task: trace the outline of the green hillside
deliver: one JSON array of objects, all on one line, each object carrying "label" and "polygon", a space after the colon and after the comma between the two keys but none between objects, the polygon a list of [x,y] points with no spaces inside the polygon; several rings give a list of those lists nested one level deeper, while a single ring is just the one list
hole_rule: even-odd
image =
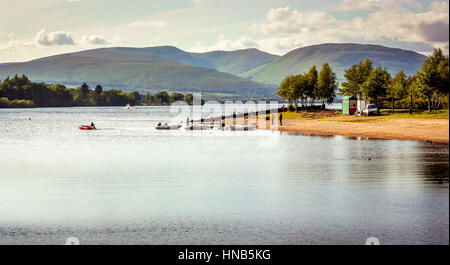
[{"label": "green hillside", "polygon": [[279,56],[263,52],[256,49],[248,49],[233,51],[216,51],[204,53],[192,53],[183,51],[175,47],[169,46],[157,46],[159,47],[137,48],[112,48],[116,51],[127,54],[127,56],[139,56],[140,54],[144,55],[143,58],[147,58],[147,56],[153,56],[153,58],[158,58],[188,65],[214,69],[219,71],[237,75],[241,74],[257,67],[271,62],[279,57]]},{"label": "green hillside", "polygon": [[380,64],[394,74],[403,68],[407,74],[413,74],[427,57],[414,52],[375,45],[347,44],[323,44],[296,49],[280,57],[254,49],[249,49],[234,51],[216,51],[205,53],[190,53],[171,46],[163,46],[143,48],[131,48],[123,47],[95,49],[46,57],[27,62],[17,63],[0,64],[0,79],[17,74],[24,74],[34,81],[43,81],[49,83],[60,83],[73,86],[79,86],[83,81],[92,86],[99,84],[106,88],[116,88],[128,91],[138,90],[143,93],[162,90],[186,92],[201,92],[212,96],[216,95],[234,97],[257,97],[274,96],[278,84],[286,75],[306,72],[313,64],[320,68],[324,62],[329,62],[339,79],[343,79],[344,70],[359,61],[369,57],[375,64]]},{"label": "green hillside", "polygon": [[404,68],[406,74],[414,74],[426,58],[426,56],[410,51],[396,49],[375,45],[347,44],[321,44],[297,49],[290,52],[270,63],[258,67],[244,73],[240,76],[246,77],[255,81],[271,84],[278,84],[286,75],[306,72],[311,66],[315,65],[320,68],[323,63],[329,62],[339,79],[343,80],[344,70],[359,61],[368,58],[374,62],[374,66],[380,64],[393,74]]},{"label": "green hillside", "polygon": [[[38,60],[22,63],[0,65],[0,78],[4,79],[7,75],[11,76],[17,73],[27,75],[31,80],[70,85],[78,85],[85,81],[92,86],[100,84],[107,88],[118,88],[126,91],[137,90],[144,93],[162,90],[213,93],[223,93],[248,97],[265,96],[273,95],[275,88],[264,84],[260,84],[240,77],[210,69],[186,65],[162,60],[151,55],[139,54],[132,56],[111,50],[105,52],[105,50],[97,51],[93,50],[83,54],[69,54],[44,58]],[[105,59],[105,53],[108,53],[109,59]]]},{"label": "green hillside", "polygon": [[236,75],[246,72],[257,67],[271,62],[280,57],[278,56],[263,52],[256,49],[248,49],[233,51],[216,51],[204,53],[192,53],[184,51],[172,46],[156,46],[158,47],[136,48],[121,47],[111,48],[105,48],[83,51],[75,53],[58,55],[39,59],[41,61],[59,59],[73,57],[80,57],[104,59],[118,61],[160,61],[176,63],[212,69]]},{"label": "green hillside", "polygon": [[246,50],[230,51],[232,52],[222,51],[216,51],[202,54],[198,57],[205,59],[211,64],[212,68],[216,70],[233,74],[240,75],[255,68],[260,66],[271,62],[280,57],[278,56],[263,52],[256,49],[244,49]]}]

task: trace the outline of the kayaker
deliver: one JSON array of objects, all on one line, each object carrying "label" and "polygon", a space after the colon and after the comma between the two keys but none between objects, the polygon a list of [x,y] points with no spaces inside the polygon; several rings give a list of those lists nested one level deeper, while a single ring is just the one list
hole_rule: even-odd
[{"label": "kayaker", "polygon": [[90,124],[91,129],[96,129],[96,128],[93,122],[91,122],[91,126]]}]

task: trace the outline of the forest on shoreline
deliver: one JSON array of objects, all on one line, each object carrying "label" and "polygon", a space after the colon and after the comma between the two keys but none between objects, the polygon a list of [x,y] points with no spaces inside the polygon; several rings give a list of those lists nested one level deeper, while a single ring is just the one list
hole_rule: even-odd
[{"label": "forest on shoreline", "polygon": [[[178,101],[184,101],[189,105],[193,105],[194,97],[192,93],[185,94],[177,92],[169,93],[165,91],[161,91],[153,95],[148,92],[145,97],[136,91],[129,93],[116,89],[104,90],[102,86],[98,85],[92,89],[85,83],[78,87],[74,88],[66,88],[66,86],[59,84],[48,84],[41,82],[33,82],[25,75],[20,76],[16,74],[13,78],[7,77],[2,83],[0,80],[0,108],[23,108],[46,107],[68,107],[91,106],[122,106],[129,105],[134,106],[139,105],[160,106],[169,105]],[[204,104],[203,98],[200,103]]]},{"label": "forest on shoreline", "polygon": [[289,108],[298,110],[298,103],[302,105],[302,110],[312,105],[318,100],[329,103],[333,102],[337,94],[372,101],[378,109],[389,108],[393,113],[395,109],[428,109],[429,111],[449,108],[449,56],[444,54],[443,49],[435,49],[433,53],[423,64],[421,68],[413,75],[407,76],[403,70],[399,71],[394,77],[381,65],[374,67],[370,58],[358,63],[345,70],[345,81],[339,84],[333,71],[328,63],[324,64],[320,72],[317,71],[316,66],[312,66],[308,72],[295,75],[288,75],[281,83],[277,92],[279,96],[294,103]]},{"label": "forest on shoreline", "polygon": [[[308,72],[287,76],[281,83],[276,94],[294,104],[288,107],[298,109],[298,104],[302,104],[301,109],[312,108],[319,100],[324,108],[325,104],[334,102],[337,94],[344,96],[351,96],[370,100],[377,105],[378,109],[386,108],[395,109],[422,109],[435,110],[449,107],[449,56],[444,54],[441,49],[436,49],[413,76],[406,76],[403,70],[392,77],[390,73],[380,65],[373,67],[372,61],[368,59],[352,66],[345,71],[345,82],[339,83],[330,65],[326,62],[319,72],[314,65]],[[169,105],[175,102],[185,102],[189,105],[193,104],[193,94],[161,91],[153,95],[148,93],[144,96],[136,91],[129,93],[116,89],[104,90],[101,84],[92,89],[85,83],[75,88],[68,88],[60,84],[48,84],[41,82],[31,82],[26,75],[20,76],[16,74],[13,78],[7,77],[2,83],[0,80],[0,108],[62,107],[95,106],[147,105],[154,106]]]},{"label": "forest on shoreline", "polygon": [[7,77],[3,82],[0,82],[0,108],[21,108],[44,107],[65,107],[88,106],[123,106],[128,104],[133,105],[140,104],[141,96],[138,92],[127,93],[117,89],[103,90],[102,85],[97,85],[93,90],[85,83],[78,87],[74,88],[67,88],[63,85],[57,84],[48,84],[41,82],[31,82],[26,75],[20,76],[16,75],[11,78]]}]

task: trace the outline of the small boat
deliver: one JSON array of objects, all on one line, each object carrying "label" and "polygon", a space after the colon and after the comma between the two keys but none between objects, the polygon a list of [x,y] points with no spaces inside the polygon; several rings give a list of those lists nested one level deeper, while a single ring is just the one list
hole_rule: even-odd
[{"label": "small boat", "polygon": [[77,127],[81,130],[93,130],[93,128],[91,126],[87,125],[81,125]]},{"label": "small boat", "polygon": [[182,127],[180,126],[182,125],[173,124],[175,125],[171,125],[163,124],[165,125],[160,125],[156,126],[156,129],[159,130],[177,130]]}]

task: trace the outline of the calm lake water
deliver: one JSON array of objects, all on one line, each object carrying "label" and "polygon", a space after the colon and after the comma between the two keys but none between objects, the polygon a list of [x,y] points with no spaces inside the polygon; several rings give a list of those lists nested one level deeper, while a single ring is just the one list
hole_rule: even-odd
[{"label": "calm lake water", "polygon": [[[226,131],[192,132],[183,130],[175,131],[158,131],[153,128],[160,121],[169,121],[171,116],[167,107],[142,107],[129,109],[121,108],[108,108],[0,109],[0,244],[64,244],[68,237],[78,237],[81,244],[364,244],[367,237],[376,237],[384,244],[449,244],[449,146],[412,141],[371,140],[336,137],[302,136],[269,131],[235,132]],[[94,121],[99,131],[79,131],[76,126]]]}]

